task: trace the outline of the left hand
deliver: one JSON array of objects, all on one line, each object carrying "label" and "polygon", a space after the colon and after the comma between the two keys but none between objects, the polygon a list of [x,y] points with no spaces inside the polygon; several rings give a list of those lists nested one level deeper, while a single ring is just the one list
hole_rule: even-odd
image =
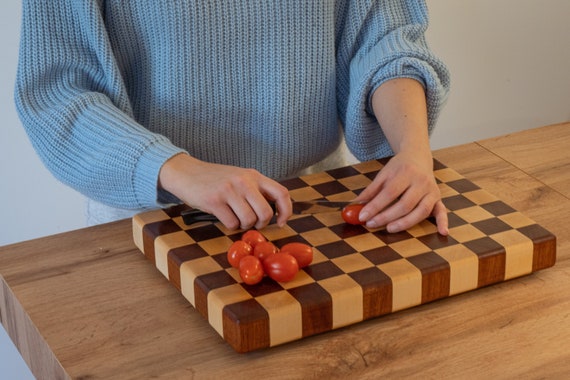
[{"label": "left hand", "polygon": [[395,78],[384,83],[373,93],[372,102],[374,113],[395,154],[367,188],[355,200],[369,202],[360,212],[360,220],[364,222],[371,228],[386,226],[388,232],[398,232],[410,228],[431,215],[435,216],[438,232],[443,235],[448,235],[448,224],[447,211],[441,200],[441,195],[433,174],[433,159],[429,144],[426,97],[424,89],[420,82],[406,78]]},{"label": "left hand", "polygon": [[398,232],[408,229],[431,215],[435,217],[438,231],[441,235],[448,236],[448,224],[447,211],[441,199],[441,195],[433,174],[433,161],[430,153],[428,158],[418,154],[418,152],[402,151],[393,157],[379,173],[372,182],[354,201],[367,202],[360,213],[360,220],[366,223],[366,227],[373,228],[385,226],[388,232]]}]

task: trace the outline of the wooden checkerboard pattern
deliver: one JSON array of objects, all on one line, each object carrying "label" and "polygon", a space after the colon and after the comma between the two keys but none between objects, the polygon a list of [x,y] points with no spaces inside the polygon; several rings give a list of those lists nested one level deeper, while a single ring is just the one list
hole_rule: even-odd
[{"label": "wooden checkerboard pattern", "polygon": [[[272,223],[260,232],[279,247],[294,240],[306,243],[314,247],[314,262],[301,270],[293,281],[279,284],[267,277],[260,283],[252,286],[242,283],[237,270],[228,264],[225,253],[233,241],[240,239],[243,231],[228,231],[219,223],[204,222],[188,226],[183,223],[179,213],[188,206],[180,206],[142,213],[133,217],[133,234],[136,245],[157,268],[203,316],[216,331],[239,353],[274,346],[443,298],[528,274],[554,265],[556,260],[556,237],[530,219],[436,160],[434,170],[445,204],[449,211],[450,234],[446,237],[437,234],[434,220],[429,219],[404,232],[391,234],[382,229],[373,230],[344,223],[339,212],[294,216],[283,229]],[[293,200],[327,199],[332,200],[351,200],[370,182],[387,161],[377,160],[284,181]]]}]

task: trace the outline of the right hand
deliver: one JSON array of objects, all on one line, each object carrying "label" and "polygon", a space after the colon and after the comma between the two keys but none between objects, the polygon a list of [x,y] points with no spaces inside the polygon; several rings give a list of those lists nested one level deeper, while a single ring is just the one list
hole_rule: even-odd
[{"label": "right hand", "polygon": [[230,230],[255,228],[260,229],[267,226],[274,214],[267,200],[275,201],[277,209],[277,224],[282,227],[292,214],[292,205],[288,190],[284,186],[253,169],[246,169],[233,166],[209,163],[197,159],[185,154],[178,154],[167,161],[163,166],[159,174],[159,187],[168,191],[190,206],[214,215]]}]

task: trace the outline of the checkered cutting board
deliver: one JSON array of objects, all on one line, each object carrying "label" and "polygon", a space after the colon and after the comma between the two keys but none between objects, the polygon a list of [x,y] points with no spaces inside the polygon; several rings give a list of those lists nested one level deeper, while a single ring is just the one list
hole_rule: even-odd
[{"label": "checkered cutting board", "polygon": [[[449,216],[450,235],[445,237],[438,234],[433,220],[429,219],[404,232],[391,234],[382,229],[373,230],[344,223],[339,212],[294,216],[283,229],[272,223],[260,232],[279,247],[290,241],[301,241],[314,247],[314,262],[301,270],[293,281],[279,284],[267,277],[258,284],[250,286],[241,282],[238,272],[227,263],[226,252],[233,241],[240,239],[243,231],[228,231],[219,223],[204,222],[188,226],[183,223],[179,213],[187,206],[179,206],[142,213],[133,217],[133,231],[135,244],[158,269],[204,317],[215,330],[239,353],[277,345],[517,277],[554,265],[556,258],[556,237],[533,221],[449,168],[436,161],[434,170]],[[327,199],[332,200],[351,200],[366,186],[387,161],[377,160],[284,181],[293,200]]]}]

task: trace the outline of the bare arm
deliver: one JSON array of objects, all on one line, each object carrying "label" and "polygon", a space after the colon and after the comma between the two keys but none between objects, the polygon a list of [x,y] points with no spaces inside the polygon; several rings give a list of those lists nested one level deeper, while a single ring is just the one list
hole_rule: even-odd
[{"label": "bare arm", "polygon": [[435,216],[439,234],[448,235],[448,225],[447,212],[441,200],[441,195],[433,174],[433,160],[429,143],[427,123],[427,110],[424,90],[420,83],[412,79],[401,78],[385,82],[373,93],[372,104],[374,113],[394,152],[394,156],[373,181],[359,196],[356,200],[369,202],[360,213],[360,219],[370,227],[386,226],[389,232],[401,231],[411,227],[430,215]]}]

